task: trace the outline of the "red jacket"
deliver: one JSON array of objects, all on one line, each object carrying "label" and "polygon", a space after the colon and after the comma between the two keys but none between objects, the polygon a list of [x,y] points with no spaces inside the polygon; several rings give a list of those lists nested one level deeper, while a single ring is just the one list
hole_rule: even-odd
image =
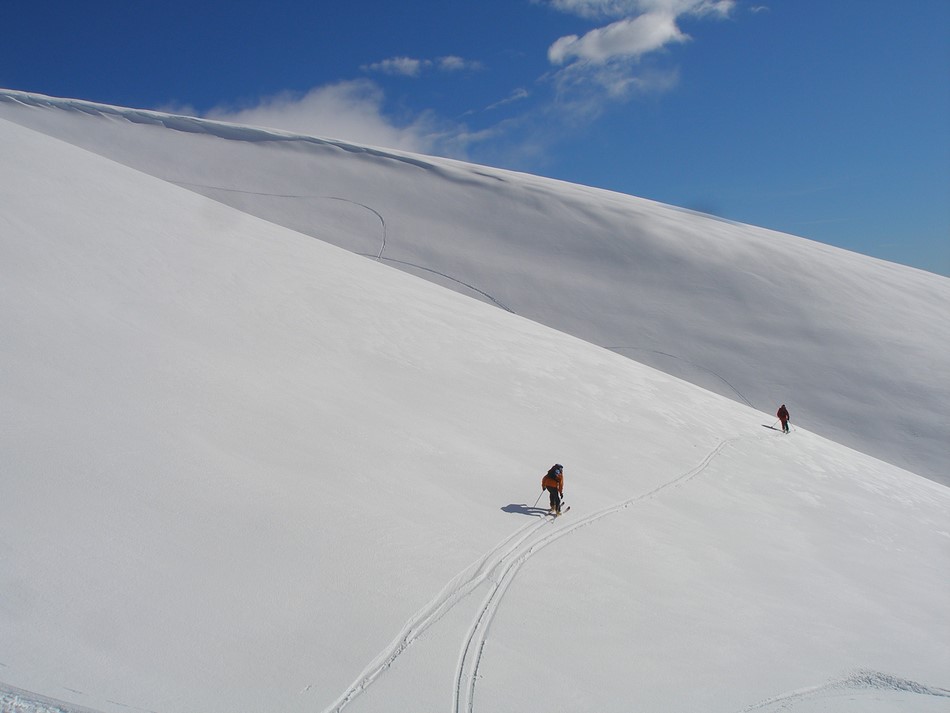
[{"label": "red jacket", "polygon": [[790,420],[790,416],[788,411],[784,404],[779,409],[777,413],[777,417],[781,420],[786,421]]}]

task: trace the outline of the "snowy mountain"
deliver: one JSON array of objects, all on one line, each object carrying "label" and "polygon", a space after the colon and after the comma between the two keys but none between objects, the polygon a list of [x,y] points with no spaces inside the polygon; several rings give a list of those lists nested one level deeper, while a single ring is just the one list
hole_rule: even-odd
[{"label": "snowy mountain", "polygon": [[265,130],[13,92],[0,92],[0,116],[56,137],[264,219],[373,258],[614,351],[768,413],[787,403],[795,423],[863,452],[950,486],[950,279],[755,227],[735,224],[624,195],[474,165]]},{"label": "snowy mountain", "polygon": [[[0,709],[81,711],[568,711],[938,711],[950,704],[950,490],[933,480],[946,472],[947,279],[623,196],[465,164],[255,129],[6,92],[0,95],[0,392],[4,405],[0,430]],[[554,461],[565,464],[568,513],[555,520],[544,515],[539,478]],[[767,428],[778,401],[788,402],[796,429],[787,436]],[[893,461],[915,460],[918,475],[827,438],[834,435]],[[640,363],[664,360],[700,386]]]}]

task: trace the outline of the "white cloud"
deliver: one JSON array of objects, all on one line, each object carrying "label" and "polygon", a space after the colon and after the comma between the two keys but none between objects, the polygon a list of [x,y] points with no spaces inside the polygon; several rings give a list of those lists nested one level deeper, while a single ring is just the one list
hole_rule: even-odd
[{"label": "white cloud", "polygon": [[684,10],[684,13],[698,16],[713,15],[717,15],[723,18],[728,17],[732,12],[736,5],[736,0],[703,0],[699,2],[695,2],[687,0],[682,4],[690,6]]},{"label": "white cloud", "polygon": [[577,58],[600,64],[616,59],[637,59],[645,54],[659,49],[672,42],[685,42],[688,38],[678,29],[673,16],[657,13],[647,13],[634,18],[621,20],[604,27],[593,30],[581,37],[573,35],[560,38],[550,48],[548,54],[549,60],[555,64],[562,64],[573,58]]},{"label": "white cloud", "polygon": [[563,12],[589,18],[618,17],[637,12],[640,4],[635,0],[549,0],[548,4],[552,7]]},{"label": "white cloud", "polygon": [[[449,120],[430,111],[396,115],[387,110],[386,94],[379,83],[367,78],[317,87],[305,92],[284,92],[260,99],[246,107],[219,107],[205,114],[208,118],[273,128],[308,135],[408,151],[466,159],[471,151],[482,155],[505,146],[505,156],[524,145],[542,156],[541,146],[559,140],[566,128],[585,126],[600,116],[609,105],[643,93],[668,91],[679,82],[679,69],[645,59],[667,47],[691,40],[677,25],[682,17],[725,17],[733,10],[735,0],[533,0],[584,18],[613,18],[585,34],[560,37],[549,49],[548,58],[556,68],[542,79],[555,91],[550,101],[538,100],[538,91],[516,88],[506,97],[480,111],[486,112],[533,97],[532,105],[493,125],[473,129],[458,118]],[[430,59],[396,56],[361,67],[365,71],[399,77],[416,78],[435,73],[449,74],[484,70],[482,63],[452,54]]]},{"label": "white cloud", "polygon": [[678,25],[679,18],[726,18],[735,7],[735,0],[535,0],[558,10],[589,19],[613,19],[613,21],[580,35],[563,36],[550,45],[548,52],[548,60],[558,68],[549,77],[557,90],[557,104],[566,117],[573,121],[590,120],[602,112],[608,103],[627,99],[634,94],[668,91],[678,83],[679,71],[675,68],[664,68],[657,62],[648,62],[644,59],[673,45],[690,41],[690,36],[683,32]]},{"label": "white cloud", "polygon": [[562,64],[573,59],[601,63],[617,60],[636,60],[644,55],[658,50],[672,43],[682,43],[690,38],[677,27],[677,19],[682,16],[728,16],[735,4],[734,0],[551,0],[551,5],[558,9],[586,17],[603,16],[622,16],[620,20],[590,31],[583,36],[571,35],[560,38],[549,47],[548,58],[554,64]]},{"label": "white cloud", "polygon": [[406,57],[395,57],[361,67],[365,71],[369,71],[392,75],[407,76],[411,77],[418,76],[425,65],[427,61]]},{"label": "white cloud", "polygon": [[436,59],[436,65],[440,70],[445,72],[468,71],[475,71],[483,69],[482,63],[477,61],[468,60],[455,56],[447,56]]},{"label": "white cloud", "polygon": [[432,69],[442,72],[448,73],[464,71],[476,71],[482,69],[483,65],[479,61],[469,60],[457,56],[452,55],[431,59],[419,59],[400,56],[361,66],[362,71],[382,73],[390,75],[410,77],[418,77],[425,71]]},{"label": "white cloud", "polygon": [[370,80],[355,80],[319,87],[304,93],[285,92],[260,99],[254,106],[238,109],[221,107],[206,113],[207,118],[266,127],[304,134],[384,147],[431,154],[437,148],[446,130],[437,126],[438,122],[430,115],[422,114],[406,124],[400,125],[384,113],[384,94],[381,88]]},{"label": "white cloud", "polygon": [[736,0],[546,0],[546,4],[559,11],[587,18],[608,18],[631,17],[649,13],[665,14],[674,16],[687,15],[700,16],[714,14],[726,16],[732,11],[736,4]]}]

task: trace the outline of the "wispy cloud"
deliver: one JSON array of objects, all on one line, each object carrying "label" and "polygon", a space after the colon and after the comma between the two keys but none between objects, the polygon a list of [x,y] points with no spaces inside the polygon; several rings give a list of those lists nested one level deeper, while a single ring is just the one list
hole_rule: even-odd
[{"label": "wispy cloud", "polygon": [[[269,127],[321,137],[423,153],[486,161],[502,165],[532,165],[546,156],[547,148],[597,119],[607,108],[637,95],[669,91],[679,83],[680,68],[663,61],[663,50],[691,40],[680,26],[681,19],[727,18],[736,6],[736,0],[530,0],[599,25],[585,33],[555,38],[547,52],[552,69],[530,86],[516,87],[505,97],[479,110],[470,110],[452,120],[427,109],[406,114],[406,104],[387,96],[383,81],[366,78],[317,87],[306,92],[286,92],[262,98],[248,106],[216,108],[205,115],[210,118]],[[362,72],[399,78],[419,79],[486,70],[483,63],[451,54],[434,58],[397,56],[361,66]],[[511,112],[493,112],[517,104]],[[402,107],[397,114],[390,107]]]},{"label": "wispy cloud", "polygon": [[218,107],[204,114],[207,118],[273,128],[297,133],[423,153],[429,153],[437,150],[444,136],[452,130],[429,113],[418,114],[408,122],[399,122],[386,114],[384,107],[385,96],[383,90],[371,80],[363,79],[321,86],[304,93],[284,92],[257,100],[253,105],[244,107]]},{"label": "wispy cloud", "polygon": [[548,60],[555,69],[547,77],[555,85],[558,105],[567,113],[575,113],[575,118],[590,121],[611,103],[627,100],[634,95],[669,91],[678,84],[680,73],[678,67],[663,67],[661,62],[644,60],[672,46],[690,41],[691,37],[678,26],[681,18],[726,18],[735,8],[736,0],[534,0],[562,12],[605,23],[583,34],[566,35],[555,40],[548,49]]},{"label": "wispy cloud", "polygon": [[420,59],[402,56],[394,57],[362,66],[361,69],[366,72],[380,73],[393,76],[418,77],[427,71],[433,70],[446,73],[469,71],[477,71],[484,68],[481,62],[468,60],[458,56],[451,55],[432,59]]},{"label": "wispy cloud", "polygon": [[603,18],[636,16],[640,14],[658,12],[679,15],[691,14],[696,16],[711,15],[725,16],[731,13],[736,4],[736,0],[532,0],[535,2],[548,5],[553,8],[563,12],[593,19]]},{"label": "wispy cloud", "polygon": [[562,95],[581,88],[593,102],[592,91],[599,89],[605,101],[623,99],[637,93],[664,91],[674,87],[679,73],[674,69],[645,68],[640,64],[643,58],[673,45],[689,41],[690,37],[680,29],[678,22],[683,17],[703,17],[726,18],[735,7],[735,0],[547,0],[546,4],[555,9],[589,19],[614,20],[582,35],[569,35],[559,38],[549,46],[548,59],[558,69],[553,77]]},{"label": "wispy cloud", "polygon": [[613,17],[618,17],[635,14],[640,11],[640,3],[635,0],[534,0],[535,2],[548,5],[553,8],[562,12],[592,19],[599,19]]},{"label": "wispy cloud", "polygon": [[437,68],[445,72],[474,71],[479,71],[484,69],[484,65],[479,61],[469,60],[456,56],[446,56],[438,58],[435,62]]},{"label": "wispy cloud", "polygon": [[520,101],[527,99],[530,95],[527,89],[520,87],[511,92],[507,97],[491,104],[485,108],[485,111],[489,111]]},{"label": "wispy cloud", "polygon": [[575,114],[575,120],[591,121],[601,114],[610,103],[624,101],[633,96],[669,91],[678,85],[680,78],[680,68],[641,68],[636,72],[621,62],[608,62],[600,64],[575,62],[549,76],[556,89],[556,104],[569,113]]},{"label": "wispy cloud", "polygon": [[407,57],[394,57],[382,61],[367,65],[363,65],[362,70],[369,72],[376,72],[389,75],[415,77],[420,75],[424,64],[423,60]]}]

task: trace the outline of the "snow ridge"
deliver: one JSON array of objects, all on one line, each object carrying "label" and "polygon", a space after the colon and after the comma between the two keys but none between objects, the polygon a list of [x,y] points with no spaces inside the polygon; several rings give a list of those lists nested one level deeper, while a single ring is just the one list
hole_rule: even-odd
[{"label": "snow ridge", "polygon": [[136,124],[161,126],[177,132],[207,134],[228,140],[254,142],[273,142],[286,141],[303,142],[334,147],[349,152],[400,161],[419,168],[434,169],[434,165],[413,154],[407,154],[393,150],[352,144],[342,141],[259,127],[243,125],[152,110],[127,108],[75,99],[56,98],[13,90],[2,89],[0,93],[0,102],[13,103],[36,108],[56,108],[84,114],[120,118]]}]

